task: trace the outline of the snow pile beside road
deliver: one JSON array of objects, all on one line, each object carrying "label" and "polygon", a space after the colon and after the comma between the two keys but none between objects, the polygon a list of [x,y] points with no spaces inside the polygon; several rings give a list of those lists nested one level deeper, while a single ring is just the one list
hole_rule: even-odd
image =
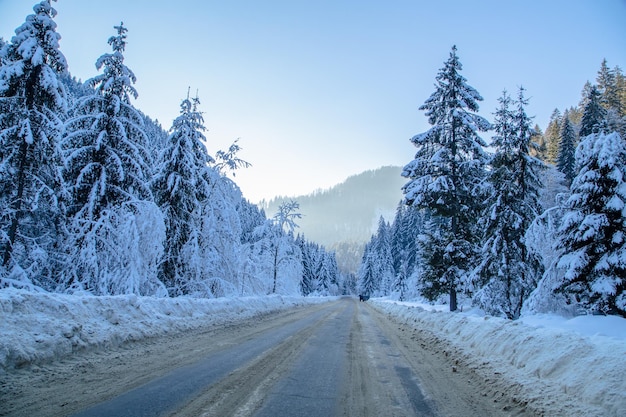
[{"label": "snow pile beside road", "polygon": [[491,317],[475,311],[453,313],[442,311],[442,308],[416,303],[403,303],[384,300],[372,300],[375,306],[420,331],[431,333],[436,339],[444,341],[464,357],[468,364],[487,380],[501,379],[511,388],[511,392],[519,401],[528,402],[530,407],[544,415],[599,416],[626,416],[626,319],[613,316],[588,316],[569,319],[550,315],[530,316],[514,321]]},{"label": "snow pile beside road", "polygon": [[329,301],[330,298],[274,296],[211,299],[138,297],[133,295],[123,296],[84,296],[29,292],[10,288],[0,290],[0,368],[11,368],[31,363],[40,363],[64,357],[78,350],[114,346],[130,341],[138,340],[172,332],[177,332],[249,318],[268,312],[291,308],[302,305]]}]

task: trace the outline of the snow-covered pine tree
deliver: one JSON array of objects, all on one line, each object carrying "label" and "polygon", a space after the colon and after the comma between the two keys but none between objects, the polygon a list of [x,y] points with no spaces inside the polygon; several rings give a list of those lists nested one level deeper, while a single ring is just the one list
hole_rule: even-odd
[{"label": "snow-covered pine tree", "polygon": [[496,133],[491,144],[495,151],[491,164],[489,179],[491,186],[491,193],[487,201],[487,208],[480,222],[485,232],[480,264],[474,271],[476,290],[474,301],[488,313],[512,319],[518,319],[525,300],[534,289],[542,272],[541,258],[526,243],[525,234],[529,226],[540,212],[539,193],[542,185],[538,175],[543,166],[542,162],[529,154],[533,132],[530,119],[525,112],[527,102],[520,87],[516,110],[511,109],[513,102],[505,90],[499,100],[500,106],[495,113],[494,129]]},{"label": "snow-covered pine tree", "polygon": [[390,290],[390,294],[395,295],[402,301],[404,301],[407,293],[407,281],[409,273],[407,258],[409,251],[414,250],[414,244],[412,249],[411,241],[416,242],[415,236],[412,231],[407,225],[408,210],[412,210],[401,201],[398,205],[394,219],[390,229],[391,240],[392,270],[394,275]]},{"label": "snow-covered pine tree", "polygon": [[390,226],[382,216],[380,216],[377,231],[372,240],[372,249],[374,254],[376,275],[379,277],[380,283],[378,295],[383,296],[389,295],[395,274],[394,272],[391,242],[391,230]]},{"label": "snow-covered pine tree", "polygon": [[403,188],[406,203],[411,206],[430,210],[434,216],[439,218],[437,224],[442,230],[436,242],[442,245],[443,275],[428,277],[444,283],[440,288],[450,293],[450,310],[456,310],[456,293],[461,288],[475,258],[477,235],[475,220],[482,204],[477,188],[485,176],[484,166],[488,157],[482,148],[486,145],[477,133],[489,130],[490,126],[486,120],[475,113],[479,110],[478,102],[483,99],[476,90],[467,84],[466,80],[460,73],[462,66],[456,53],[457,49],[453,47],[449,58],[436,77],[436,90],[419,109],[426,110],[431,129],[415,136],[411,140],[417,148],[415,159],[404,167],[402,175],[410,180]]},{"label": "snow-covered pine tree", "polygon": [[606,59],[603,59],[596,78],[598,89],[601,95],[601,102],[606,110],[614,109],[618,111],[618,113],[622,110],[619,94],[616,75],[616,71],[610,68]]},{"label": "snow-covered pine tree", "polygon": [[400,202],[392,227],[392,253],[394,260],[394,267],[395,279],[392,285],[392,293],[396,294],[401,301],[407,299],[416,293],[416,289],[410,279],[415,273],[418,266],[419,252],[419,235],[423,232],[425,225],[425,217],[422,210],[407,206],[402,202]]},{"label": "snow-covered pine tree", "polygon": [[300,291],[303,296],[306,296],[317,291],[315,269],[317,250],[315,245],[310,243],[305,240],[304,236],[299,234],[296,239],[296,242],[300,249],[302,257],[302,279],[300,283]]},{"label": "snow-covered pine tree", "polygon": [[187,98],[182,101],[180,114],[173,122],[167,145],[162,151],[158,170],[152,183],[156,203],[164,214],[166,227],[165,254],[159,265],[159,277],[165,284],[171,296],[190,294],[201,292],[202,282],[207,279],[206,256],[204,247],[207,231],[203,230],[204,206],[211,193],[212,181],[209,164],[213,162],[204,145],[206,139],[203,133],[205,129],[202,115],[197,108],[199,102],[198,98],[190,98],[188,93]]},{"label": "snow-covered pine tree", "polygon": [[72,267],[67,274],[67,285],[99,294],[133,293],[140,294],[165,294],[163,287],[156,278],[157,263],[163,251],[164,226],[161,212],[154,203],[148,181],[151,171],[151,161],[146,146],[146,137],[142,124],[143,118],[130,103],[130,96],[136,98],[137,92],[132,85],[136,79],[131,70],[123,63],[127,29],[121,24],[115,27],[117,34],[107,40],[114,52],[100,56],[96,63],[97,69],[102,69],[103,73],[86,82],[95,89],[94,94],[80,98],[73,110],[73,116],[67,123],[63,146],[66,159],[65,177],[71,192],[71,200],[68,206],[71,236],[68,247]]},{"label": "snow-covered pine tree", "polygon": [[547,159],[547,144],[545,136],[538,124],[535,124],[533,131],[532,142],[538,146],[533,146],[530,150],[530,155],[535,157],[545,162]]},{"label": "snow-covered pine tree", "polygon": [[556,290],[570,296],[570,302],[578,304],[589,312],[598,312],[626,316],[626,142],[622,140],[618,133],[614,132],[609,134],[594,133],[586,137],[579,145],[576,152],[576,161],[581,170],[571,184],[571,195],[566,204],[566,213],[559,231],[560,240],[558,247],[563,251],[557,265],[566,271],[561,284]]},{"label": "snow-covered pine tree", "polygon": [[576,133],[572,123],[569,118],[569,114],[567,110],[563,116],[561,123],[560,137],[557,163],[557,167],[564,175],[570,185],[576,174],[575,154],[576,146]]},{"label": "snow-covered pine tree", "polygon": [[362,260],[357,275],[357,290],[360,295],[371,296],[376,295],[378,291],[380,282],[379,277],[376,276],[376,261],[373,259],[374,255],[372,248],[372,242],[366,244],[363,254]]},{"label": "snow-covered pine tree", "polygon": [[561,130],[561,124],[563,117],[561,113],[558,109],[554,109],[551,115],[549,123],[544,134],[546,143],[546,157],[545,161],[552,164],[556,164],[558,159]]},{"label": "snow-covered pine tree", "polygon": [[334,253],[326,252],[325,248],[320,248],[320,265],[319,269],[320,287],[320,295],[329,296],[334,296],[339,295],[339,286],[340,286],[338,270]]},{"label": "snow-covered pine tree", "polygon": [[446,222],[444,218],[438,216],[429,218],[422,231],[418,236],[418,253],[417,264],[420,266],[416,269],[419,274],[417,285],[419,294],[431,301],[435,301],[441,296],[449,292],[449,285],[445,278],[449,262],[446,258],[446,252],[447,242],[451,240],[450,236],[449,222]]},{"label": "snow-covered pine tree", "polygon": [[62,261],[59,245],[64,238],[63,208],[65,197],[61,173],[62,157],[59,145],[59,136],[62,129],[62,121],[67,111],[67,95],[60,78],[67,70],[66,60],[59,48],[60,35],[56,32],[55,11],[50,0],[44,0],[33,7],[34,14],[29,15],[21,26],[17,28],[10,42],[5,44],[0,51],[0,278],[0,287],[10,284],[28,286],[34,284],[52,290],[56,285],[57,273]]},{"label": "snow-covered pine tree", "polygon": [[599,132],[606,125],[606,111],[602,106],[600,100],[601,96],[596,86],[590,86],[587,92],[587,94],[584,100],[583,114],[580,127],[579,136],[583,138],[593,133]]}]

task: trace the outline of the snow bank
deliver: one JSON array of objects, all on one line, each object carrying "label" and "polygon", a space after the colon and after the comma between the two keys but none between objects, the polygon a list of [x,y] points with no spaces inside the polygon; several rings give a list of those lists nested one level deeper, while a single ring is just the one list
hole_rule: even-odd
[{"label": "snow bank", "polygon": [[0,368],[6,369],[33,363],[40,363],[64,357],[78,350],[115,346],[131,341],[254,317],[267,312],[291,308],[296,306],[329,301],[331,298],[274,296],[211,299],[138,297],[133,295],[123,296],[84,296],[29,292],[10,288],[0,290]]},{"label": "snow bank", "polygon": [[514,321],[486,316],[475,311],[464,313],[449,313],[425,304],[396,302],[385,300],[372,300],[375,306],[418,330],[431,333],[434,337],[447,343],[464,356],[470,366],[487,380],[502,379],[517,399],[528,403],[530,407],[544,415],[593,416],[626,416],[626,320],[618,317],[588,316],[569,319],[551,315],[531,316]]}]

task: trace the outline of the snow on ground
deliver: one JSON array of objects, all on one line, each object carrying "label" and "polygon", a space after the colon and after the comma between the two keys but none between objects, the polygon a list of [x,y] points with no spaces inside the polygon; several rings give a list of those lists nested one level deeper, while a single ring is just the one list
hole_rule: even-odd
[{"label": "snow on ground", "polygon": [[61,358],[81,349],[93,349],[119,345],[129,341],[138,340],[172,332],[178,332],[206,326],[226,323],[257,316],[268,312],[286,309],[302,305],[329,301],[329,298],[311,297],[268,296],[212,299],[139,297],[134,295],[101,297],[28,292],[9,288],[0,290],[0,371],[32,363],[41,363]]},{"label": "snow on ground", "polygon": [[[514,391],[509,393],[547,415],[598,416],[626,416],[626,320],[618,317],[585,316],[568,319],[553,315],[530,316],[514,321],[487,316],[476,310],[453,313],[447,312],[447,306],[434,306],[412,302],[399,302],[382,299],[370,299],[375,306],[421,331],[427,331],[439,340],[445,341],[487,380],[496,378],[505,379]],[[136,297],[131,295],[102,297],[37,293],[4,288],[0,293],[0,371],[32,363],[40,363],[61,358],[81,349],[94,349],[118,345],[130,341],[258,316],[264,313],[311,303],[327,302],[329,298],[269,296],[212,299]]]},{"label": "snow on ground", "polygon": [[626,416],[626,319],[613,316],[584,316],[568,319],[553,315],[528,316],[515,321],[491,317],[477,310],[451,313],[446,310],[449,306],[434,306],[426,304],[376,299],[372,301],[377,307],[419,330],[431,332],[437,339],[445,341],[461,354],[476,371],[487,379],[504,378],[515,390],[516,397],[548,415],[591,416]]}]

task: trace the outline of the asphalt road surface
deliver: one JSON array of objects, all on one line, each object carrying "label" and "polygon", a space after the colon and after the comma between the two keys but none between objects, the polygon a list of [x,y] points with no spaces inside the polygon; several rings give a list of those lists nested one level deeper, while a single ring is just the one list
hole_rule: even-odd
[{"label": "asphalt road surface", "polygon": [[131,344],[118,349],[80,354],[67,360],[37,368],[20,370],[9,376],[8,388],[1,394],[6,403],[0,406],[0,415],[39,416],[220,416],[278,417],[283,416],[359,416],[527,416],[531,413],[508,397],[505,388],[491,386],[476,375],[457,358],[451,357],[446,349],[422,337],[421,332],[393,321],[367,303],[354,298],[346,298],[332,302],[300,308],[234,324]]}]

